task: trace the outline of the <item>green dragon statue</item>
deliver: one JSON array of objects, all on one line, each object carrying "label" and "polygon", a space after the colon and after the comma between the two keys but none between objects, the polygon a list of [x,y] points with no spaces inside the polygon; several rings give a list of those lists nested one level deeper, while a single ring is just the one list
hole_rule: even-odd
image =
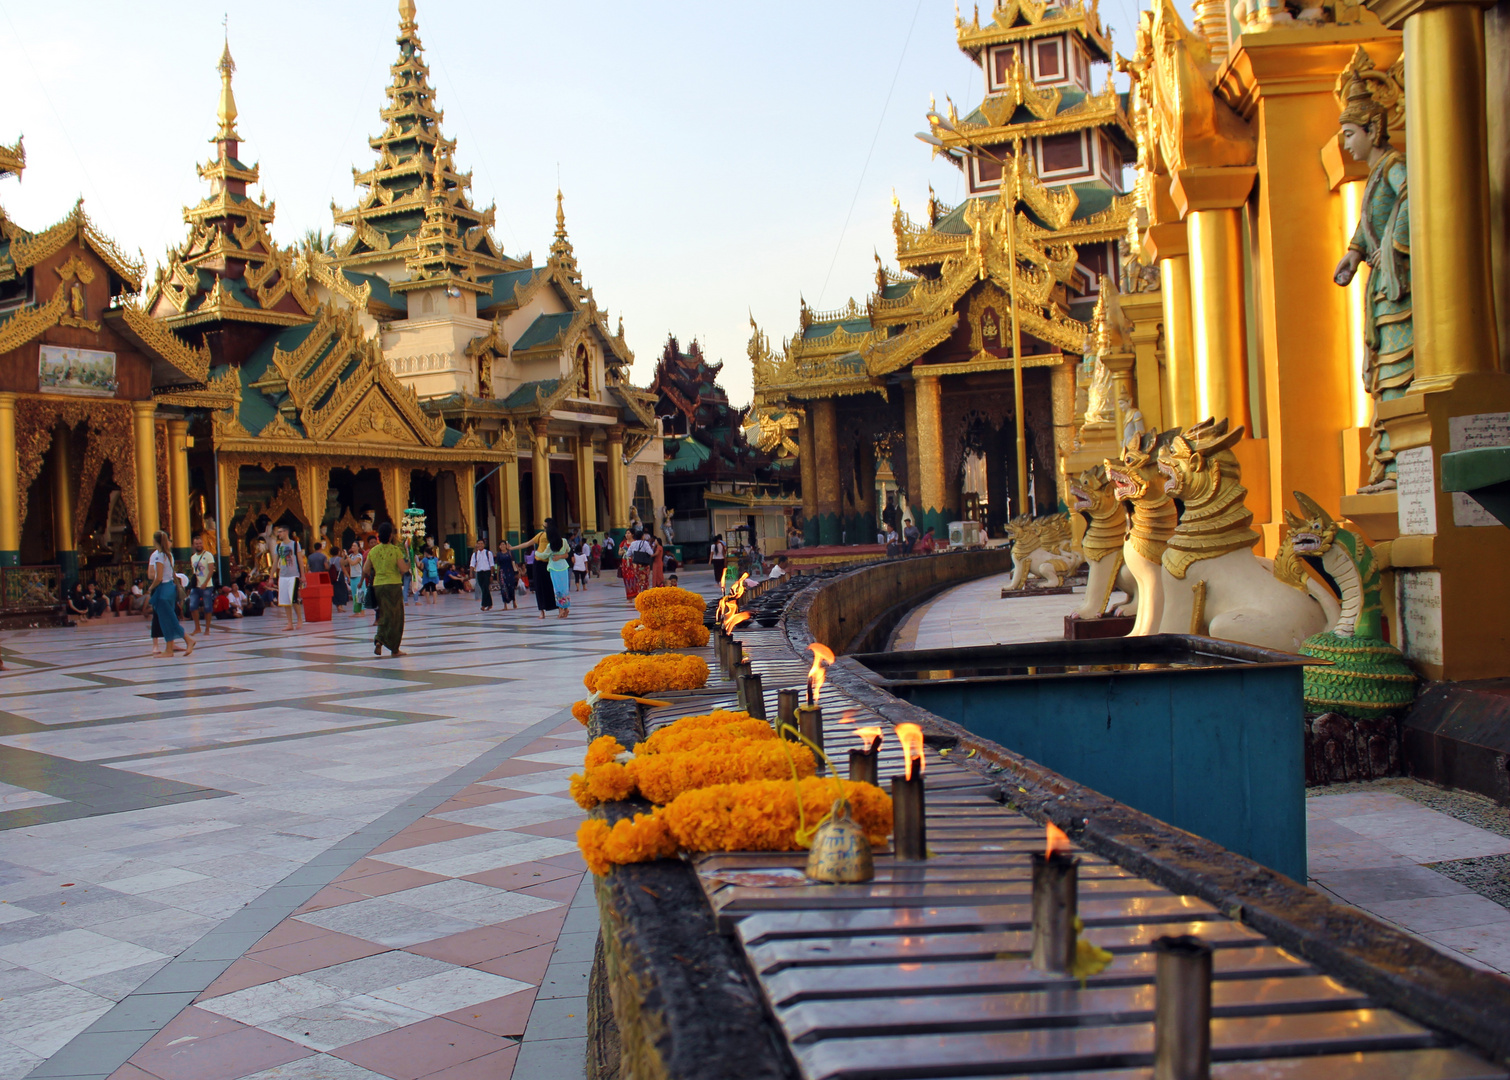
[{"label": "green dragon statue", "polygon": [[1401,710],[1414,699],[1417,678],[1398,649],[1382,639],[1381,573],[1371,547],[1356,533],[1342,527],[1313,500],[1297,490],[1294,494],[1304,516],[1285,511],[1288,532],[1274,561],[1275,577],[1303,591],[1306,586],[1302,560],[1326,574],[1339,592],[1341,611],[1333,628],[1306,638],[1299,652],[1331,663],[1304,669],[1304,695],[1308,712],[1336,712],[1363,719]]}]

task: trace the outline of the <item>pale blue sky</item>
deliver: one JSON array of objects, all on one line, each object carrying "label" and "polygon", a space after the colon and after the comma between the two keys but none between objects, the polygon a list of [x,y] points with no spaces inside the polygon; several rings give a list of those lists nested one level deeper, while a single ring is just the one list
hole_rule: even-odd
[{"label": "pale blue sky", "polygon": [[[723,381],[736,403],[749,401],[748,311],[777,343],[795,328],[799,295],[816,307],[833,308],[873,287],[873,249],[892,265],[891,192],[916,216],[932,183],[945,202],[961,197],[959,173],[914,139],[932,94],[968,109],[982,97],[980,72],[955,45],[953,4],[944,0],[875,0],[867,3],[645,4],[419,1],[418,22],[448,135],[458,140],[458,166],[472,171],[474,202],[498,202],[497,237],[510,255],[532,250],[539,264],[550,246],[558,172],[566,198],[567,225],[588,283],[612,320],[622,311],[639,384],[647,382],[668,330],[728,363]],[[91,217],[128,251],[144,250],[150,266],[185,235],[180,210],[205,194],[193,166],[208,159],[217,97],[222,7],[211,3],[115,2],[24,3],[0,0],[0,51],[8,71],[0,109],[0,142],[25,134],[28,166],[22,182],[0,182],[0,202],[19,223],[35,229],[59,219],[82,194]],[[396,0],[265,0],[229,8],[243,161],[260,163],[263,189],[278,203],[274,237],[290,243],[311,227],[331,228],[330,202],[353,203],[352,166],[369,167],[397,31]],[[1130,51],[1137,0],[1102,0],[1117,49]]]}]

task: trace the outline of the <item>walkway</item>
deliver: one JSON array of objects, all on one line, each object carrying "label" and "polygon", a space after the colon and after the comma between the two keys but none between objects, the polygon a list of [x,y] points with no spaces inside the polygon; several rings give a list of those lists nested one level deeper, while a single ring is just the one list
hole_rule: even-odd
[{"label": "walkway", "polygon": [[581,761],[584,731],[564,710],[582,694],[581,674],[603,654],[621,649],[618,629],[631,612],[615,579],[605,578],[577,595],[570,620],[539,619],[527,594],[517,611],[478,612],[475,597],[445,597],[433,608],[410,607],[403,659],[372,657],[370,618],[346,615],[288,634],[277,612],[212,632],[189,659],[149,659],[144,622],[126,619],[4,635],[0,698],[0,1080],[30,1075],[148,1080],[508,1078],[516,1064],[532,1080],[582,1076],[586,975],[597,919],[572,835],[582,815],[566,796],[567,776]]},{"label": "walkway", "polygon": [[[1307,789],[1309,883],[1341,903],[1352,905],[1419,937],[1463,962],[1510,975],[1510,812],[1477,794],[1444,791],[1404,777],[1373,782]],[[897,631],[895,649],[933,649],[1042,640],[1062,637],[1064,616],[1081,602],[1081,593],[1002,599],[1000,589],[1011,577],[1003,573],[948,590],[910,614]]]}]

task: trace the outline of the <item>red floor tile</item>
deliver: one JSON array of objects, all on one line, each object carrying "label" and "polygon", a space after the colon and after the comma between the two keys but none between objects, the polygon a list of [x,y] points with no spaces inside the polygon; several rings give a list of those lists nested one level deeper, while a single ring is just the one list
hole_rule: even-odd
[{"label": "red floor tile", "polygon": [[144,1045],[143,1050],[160,1049],[185,1038],[200,1040],[219,1036],[246,1029],[245,1025],[226,1017],[191,1006],[182,1011],[165,1025]]},{"label": "red floor tile", "polygon": [[509,890],[540,884],[576,873],[570,869],[537,862],[530,862],[467,876],[463,880]]},{"label": "red floor tile", "polygon": [[336,932],[326,931],[318,937],[260,952],[255,959],[260,962],[280,969],[289,974],[298,974],[388,951],[388,947]]},{"label": "red floor tile", "polygon": [[110,1075],[109,1080],[157,1080],[159,1079],[129,1063],[123,1065]]},{"label": "red floor tile", "polygon": [[386,895],[449,879],[444,876],[409,868],[392,869],[390,864],[378,864],[390,867],[385,872],[366,876],[356,881],[349,883],[349,887],[369,897]]},{"label": "red floor tile", "polygon": [[511,831],[521,832],[548,837],[574,837],[586,815],[578,815],[552,821],[529,825],[515,827]]},{"label": "red floor tile", "polygon": [[324,928],[290,919],[286,919],[258,940],[248,951],[248,955],[324,935],[329,932]]},{"label": "red floor tile", "polygon": [[524,933],[512,931],[496,926],[487,926],[410,946],[405,951],[462,966],[470,966],[489,960],[554,942],[556,936],[539,933]]},{"label": "red floor tile", "polygon": [[554,941],[519,952],[501,956],[481,963],[475,963],[470,966],[489,973],[515,979],[535,985],[541,982],[555,948]]},{"label": "red floor tile", "polygon": [[242,989],[287,977],[290,973],[244,956],[236,961],[209,985],[195,1001],[201,1001]]},{"label": "red floor tile", "polygon": [[545,883],[522,888],[516,891],[544,899],[553,900],[569,903],[574,896],[581,882],[581,875],[572,874],[568,876]]},{"label": "red floor tile", "polygon": [[457,796],[456,801],[471,806],[488,805],[536,796],[540,793],[488,786],[483,786],[482,791],[476,794],[463,795]]},{"label": "red floor tile", "polygon": [[356,879],[376,874],[390,871],[391,865],[365,857],[353,864],[350,868],[335,879],[335,884],[348,883]]},{"label": "red floor tile", "polygon": [[[522,758],[534,754],[546,753],[569,748],[574,745],[582,745],[581,739],[570,740],[556,737],[545,737],[536,740],[516,753],[515,758]],[[549,766],[553,768],[561,768],[559,764]]]},{"label": "red floor tile", "polygon": [[[482,778],[489,780],[524,775],[563,768],[561,765],[541,762],[535,762],[515,760],[510,760],[503,763]],[[547,749],[559,749],[560,747],[552,746]]]},{"label": "red floor tile", "polygon": [[415,1080],[516,1045],[503,1038],[439,1016],[333,1050],[334,1055],[398,1080]]},{"label": "red floor tile", "polygon": [[422,827],[423,821],[404,830],[391,839],[373,850],[368,857],[376,858],[384,853],[412,848],[418,846],[495,831],[479,827],[449,822]]},{"label": "red floor tile", "polygon": [[559,935],[569,909],[564,906],[495,924],[499,928],[525,934],[537,934],[554,941]]},{"label": "red floor tile", "polygon": [[335,885],[327,885],[297,909],[294,913],[296,915],[342,905],[368,898],[367,894],[355,891]]},{"label": "red floor tile", "polygon": [[510,1080],[519,1048],[514,1045],[466,1062],[427,1075],[423,1080]]},{"label": "red floor tile", "polygon": [[448,1019],[501,1036],[522,1037],[538,990],[528,989],[470,1007],[445,1014]]},{"label": "red floor tile", "polygon": [[162,1080],[232,1080],[314,1054],[312,1050],[255,1028],[245,1028],[220,1036],[155,1047],[150,1043],[130,1059],[131,1063]]},{"label": "red floor tile", "polygon": [[579,852],[573,851],[562,855],[540,860],[549,864],[568,868],[579,871],[585,871],[586,864]]}]

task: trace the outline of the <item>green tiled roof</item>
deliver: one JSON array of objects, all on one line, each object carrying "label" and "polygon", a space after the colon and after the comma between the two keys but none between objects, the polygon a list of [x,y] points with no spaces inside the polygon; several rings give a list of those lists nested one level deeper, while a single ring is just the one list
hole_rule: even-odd
[{"label": "green tiled roof", "polygon": [[842,320],[835,322],[814,323],[803,333],[803,340],[810,341],[823,339],[833,334],[836,328],[842,328],[849,334],[862,334],[868,332],[872,329],[870,318],[866,317]]},{"label": "green tiled roof", "polygon": [[494,305],[513,302],[515,286],[526,283],[539,274],[546,272],[546,267],[535,267],[480,277],[478,282],[491,285],[492,294],[479,297],[479,308],[484,309]]},{"label": "green tiled roof", "polygon": [[565,312],[561,313],[540,315],[536,319],[513,346],[514,350],[525,350],[551,341],[565,331],[574,317],[574,313]]},{"label": "green tiled roof", "polygon": [[674,456],[667,457],[663,470],[668,473],[693,472],[713,456],[711,450],[694,439],[687,438],[666,441],[676,443]]},{"label": "green tiled roof", "polygon": [[[1078,196],[1078,204],[1072,220],[1080,221],[1108,208],[1119,193],[1102,179],[1094,179],[1062,186],[1072,187]],[[933,227],[935,232],[952,235],[962,235],[971,231],[965,221],[965,209],[971,201],[994,204],[998,196],[990,195],[965,200],[936,222]],[[1024,207],[1024,212],[1037,221],[1036,215],[1028,208]]]},{"label": "green tiled roof", "polygon": [[918,283],[918,279],[910,279],[899,283],[885,285],[881,290],[881,300],[896,300],[904,298]]},{"label": "green tiled roof", "polygon": [[342,273],[353,285],[367,284],[370,288],[372,299],[389,307],[407,312],[407,296],[392,293],[389,282],[377,275],[361,273],[343,268]]},{"label": "green tiled roof", "polygon": [[555,392],[559,384],[560,379],[546,379],[525,382],[508,396],[504,401],[505,406],[512,408],[528,406],[536,402],[536,390],[541,398],[548,397]]}]

